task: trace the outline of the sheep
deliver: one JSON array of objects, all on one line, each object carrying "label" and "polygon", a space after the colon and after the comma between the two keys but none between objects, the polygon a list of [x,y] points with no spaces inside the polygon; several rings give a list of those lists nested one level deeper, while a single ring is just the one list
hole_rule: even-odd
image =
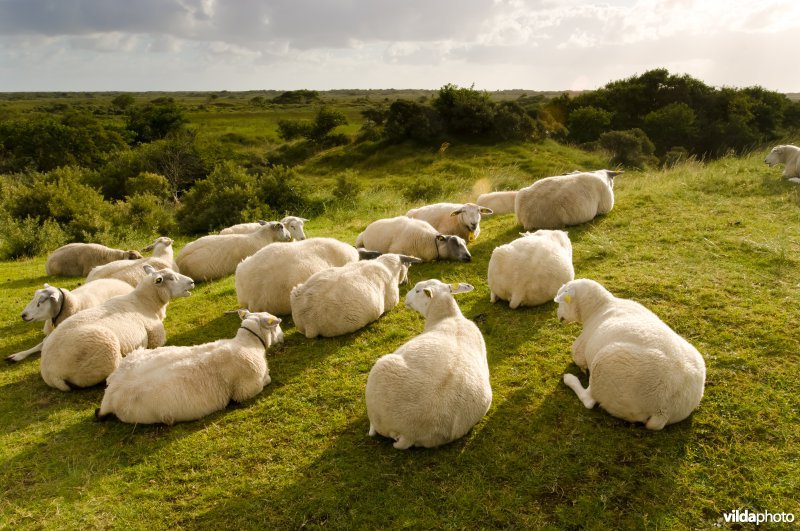
[{"label": "sheep", "polygon": [[572,262],[572,248],[568,233],[558,230],[539,230],[534,233],[520,233],[522,237],[494,249],[488,265],[488,285],[490,289],[490,302],[494,303],[499,299],[508,300],[510,309],[516,309],[521,305],[532,306],[539,305],[552,300],[562,285],[574,278],[574,268]]},{"label": "sheep", "polygon": [[144,265],[146,275],[135,289],[129,293],[109,300],[96,307],[84,310],[66,319],[45,338],[41,353],[41,375],[46,384],[63,391],[68,391],[74,387],[87,387],[95,385],[106,379],[118,365],[123,356],[140,347],[161,347],[167,339],[162,321],[166,315],[166,307],[171,298],[189,296],[194,284],[192,279],[168,269],[155,270],[151,265]]},{"label": "sheep", "polygon": [[792,145],[778,145],[772,149],[766,157],[764,162],[770,166],[780,163],[785,164],[783,176],[794,182],[800,182],[800,147]]},{"label": "sheep", "polygon": [[589,371],[589,386],[584,389],[575,374],[564,374],[563,380],[576,394],[588,410],[598,404],[613,416],[632,422],[643,422],[648,429],[661,430],[666,425],[686,419],[699,404],[703,394],[706,368],[703,358],[697,349],[676,333],[654,314],[639,303],[615,297],[600,284],[590,279],[576,279],[562,286],[554,300],[558,303],[557,315],[560,321],[583,323],[583,331],[572,346],[572,357],[579,368]]},{"label": "sheep", "polygon": [[407,272],[410,265],[422,261],[414,257],[395,254],[385,254],[372,261],[355,262],[317,272],[304,283],[294,287],[289,295],[293,320],[299,331],[309,338],[320,336],[332,337],[353,332],[376,320],[384,313],[395,307],[400,299],[398,286],[407,283]]},{"label": "sheep", "polygon": [[100,406],[94,413],[97,420],[106,420],[112,415],[122,422],[145,424],[161,423],[171,425],[175,423],[195,420],[225,408],[231,401],[242,402],[257,395],[271,382],[265,353],[272,346],[283,341],[280,319],[267,313],[251,313],[242,309],[239,314],[242,321],[235,337],[193,346],[166,346],[150,350],[137,349],[124,358],[107,380],[108,384]]},{"label": "sheep", "polygon": [[[288,230],[294,240],[303,240],[307,238],[304,232],[304,223],[310,220],[305,218],[294,216],[287,216],[280,220]],[[267,223],[265,220],[253,223],[244,223],[231,226],[220,231],[219,235],[234,234],[244,234],[256,231],[263,225]]]},{"label": "sheep", "polygon": [[119,260],[134,260],[141,259],[142,255],[134,250],[120,250],[93,243],[71,243],[58,248],[48,256],[45,266],[46,274],[51,276],[84,277],[88,275],[92,268]]},{"label": "sheep", "polygon": [[515,201],[518,191],[501,191],[482,194],[477,198],[476,202],[479,206],[490,208],[495,215],[501,214],[514,213],[515,209]]},{"label": "sheep", "polygon": [[179,269],[173,258],[173,240],[167,237],[160,237],[142,251],[152,251],[152,256],[132,261],[117,261],[93,268],[87,277],[87,282],[102,278],[114,278],[122,280],[134,287],[138,285],[139,281],[146,276],[143,266],[149,265],[157,269],[169,268],[178,273]]},{"label": "sheep", "polygon": [[356,247],[368,248],[384,253],[395,253],[418,257],[424,261],[443,260],[455,260],[468,263],[471,259],[471,255],[467,249],[465,240],[458,236],[441,234],[427,222],[403,216],[377,220],[366,227],[364,231],[357,236]]},{"label": "sheep", "polygon": [[291,235],[281,222],[269,222],[261,226],[254,232],[243,234],[207,235],[189,243],[180,250],[176,260],[181,272],[198,281],[206,281],[218,279],[235,272],[237,265],[245,258],[255,253],[262,248],[274,242],[285,242],[291,240]]},{"label": "sheep", "polygon": [[595,172],[582,172],[544,178],[519,191],[515,200],[515,212],[519,222],[525,230],[542,229],[558,229],[591,221],[596,215],[610,212],[614,205],[613,178],[622,172],[599,170]]},{"label": "sheep", "polygon": [[449,203],[437,203],[409,210],[405,215],[410,218],[423,220],[431,225],[438,231],[443,234],[459,236],[471,244],[477,238],[480,232],[480,225],[481,215],[489,215],[493,213],[491,209],[472,203],[461,204]]},{"label": "sheep", "polygon": [[235,276],[235,285],[239,306],[257,312],[267,312],[277,315],[287,315],[291,313],[290,296],[291,291],[295,286],[304,282],[314,273],[333,267],[338,267],[359,260],[360,252],[350,245],[332,238],[310,238],[300,241],[269,245],[243,261],[237,266]]},{"label": "sheep", "polygon": [[[45,283],[44,288],[36,291],[31,301],[22,312],[21,317],[25,322],[38,321],[45,321],[43,332],[45,336],[49,335],[56,326],[72,315],[88,308],[96,306],[114,297],[130,293],[134,288],[125,282],[115,279],[100,279],[84,284],[71,291],[66,289],[53,287]],[[35,353],[41,351],[43,342],[27,350],[10,355],[5,360],[10,363],[18,362]]]},{"label": "sheep", "polygon": [[425,317],[425,330],[393,352],[378,359],[369,373],[365,392],[367,412],[370,423],[369,436],[379,434],[395,439],[394,448],[405,449],[414,446],[433,447],[446,444],[463,436],[485,415],[491,404],[492,396],[485,344],[481,332],[474,323],[463,316],[452,295],[471,291],[474,287],[463,283],[449,285],[434,279],[417,283],[406,297],[406,305]]}]

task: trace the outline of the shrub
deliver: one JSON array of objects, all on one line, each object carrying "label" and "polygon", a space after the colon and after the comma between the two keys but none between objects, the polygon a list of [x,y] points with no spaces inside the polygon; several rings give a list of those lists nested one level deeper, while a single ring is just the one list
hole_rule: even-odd
[{"label": "shrub", "polygon": [[441,119],[434,109],[429,106],[414,102],[399,99],[391,104],[389,110],[384,129],[384,133],[387,138],[397,142],[407,140],[411,140],[423,143],[435,142],[441,140],[443,131]]},{"label": "shrub", "polygon": [[164,176],[153,172],[142,172],[135,177],[128,179],[125,184],[126,195],[131,196],[139,194],[146,194],[154,196],[160,199],[172,197],[170,184]]},{"label": "shrub", "polygon": [[603,132],[608,131],[612,118],[612,113],[602,109],[591,106],[585,106],[572,111],[569,115],[567,125],[569,132],[569,138],[576,142],[581,143],[589,142],[598,139]]},{"label": "shrub", "polygon": [[247,207],[254,185],[255,178],[231,162],[226,162],[216,167],[206,178],[196,182],[194,187],[183,195],[180,207],[177,212],[177,223],[182,233],[193,234],[217,230],[243,221],[240,213]]},{"label": "shrub", "polygon": [[135,193],[127,198],[125,202],[120,203],[120,211],[117,225],[132,229],[138,233],[146,235],[163,235],[173,233],[177,227],[174,214],[174,205],[170,202],[165,201],[163,196],[158,196],[148,192]]},{"label": "shrub", "polygon": [[643,120],[643,130],[655,145],[658,153],[663,154],[672,146],[688,146],[694,144],[697,133],[696,126],[696,117],[694,111],[686,103],[673,103],[647,114]]},{"label": "shrub", "polygon": [[6,213],[0,216],[0,258],[5,260],[23,257],[31,257],[47,253],[68,242],[68,237],[57,222],[51,219],[47,219],[42,222],[38,218],[26,217],[20,220],[16,220]]},{"label": "shrub", "polygon": [[420,178],[405,185],[402,189],[402,194],[405,199],[410,202],[421,201],[429,202],[443,195],[445,191],[445,187],[441,179],[431,178]]},{"label": "shrub", "polygon": [[601,135],[599,141],[600,146],[611,153],[611,163],[622,165],[627,167],[642,168],[656,161],[654,154],[655,148],[653,144],[641,129],[636,128],[631,130],[619,131],[610,131]]},{"label": "shrub", "polygon": [[302,138],[311,143],[323,147],[346,144],[350,140],[343,134],[333,134],[333,130],[337,127],[348,123],[346,116],[342,113],[323,106],[318,111],[313,121],[303,120],[280,120],[278,124],[278,133],[281,138],[288,141],[298,138]]},{"label": "shrub", "polygon": [[439,90],[438,95],[432,100],[432,105],[441,118],[445,128],[450,134],[469,136],[481,136],[489,134],[493,131],[495,114],[494,105],[486,92],[480,92],[471,88],[461,88],[451,84],[447,84]]},{"label": "shrub", "polygon": [[356,205],[358,196],[361,190],[361,186],[357,180],[355,172],[349,170],[338,175],[336,181],[336,185],[333,191],[334,198],[340,203],[346,203]]},{"label": "shrub", "polygon": [[531,140],[537,130],[535,122],[527,113],[523,107],[516,103],[512,102],[504,102],[496,106],[496,111],[493,118],[492,127],[492,136],[504,140]]},{"label": "shrub", "polygon": [[128,108],[127,128],[133,132],[137,143],[146,143],[165,138],[169,135],[182,130],[187,121],[182,108],[171,98],[158,98],[145,104]]}]

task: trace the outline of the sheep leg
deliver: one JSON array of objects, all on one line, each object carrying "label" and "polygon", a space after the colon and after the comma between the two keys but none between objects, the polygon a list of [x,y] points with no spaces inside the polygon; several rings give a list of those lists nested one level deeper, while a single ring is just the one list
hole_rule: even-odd
[{"label": "sheep leg", "polygon": [[509,301],[509,305],[510,309],[516,309],[521,305],[522,301],[522,297],[519,297],[515,295],[516,296],[512,296],[511,300]]},{"label": "sheep leg", "polygon": [[394,443],[393,446],[395,449],[404,450],[409,448],[413,445],[413,441],[410,440],[404,436],[400,436]]},{"label": "sheep leg", "polygon": [[497,299],[497,295],[493,292],[490,292],[490,302],[492,303],[496,303]]},{"label": "sheep leg", "polygon": [[647,429],[658,431],[664,428],[668,420],[667,416],[657,415],[652,415],[648,420],[645,425]]},{"label": "sheep leg", "polygon": [[32,354],[42,351],[43,342],[41,342],[30,349],[13,354],[5,358],[8,363],[13,363],[18,362],[26,358]]},{"label": "sheep leg", "polygon": [[370,422],[370,427],[369,429],[368,436],[373,437],[376,435],[377,435],[377,431],[374,426]]},{"label": "sheep leg", "polygon": [[566,385],[572,389],[587,409],[591,409],[598,403],[591,396],[590,386],[584,389],[579,380],[575,375],[569,374],[563,374],[563,380]]}]

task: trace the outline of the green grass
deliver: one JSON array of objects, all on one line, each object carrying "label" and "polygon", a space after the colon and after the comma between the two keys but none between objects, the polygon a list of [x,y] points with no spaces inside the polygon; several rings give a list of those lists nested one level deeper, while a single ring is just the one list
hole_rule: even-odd
[{"label": "green grass", "polygon": [[[733,508],[800,514],[798,309],[800,305],[798,189],[762,163],[762,153],[741,159],[729,158],[707,164],[689,163],[667,171],[629,172],[616,179],[616,209],[591,223],[570,229],[577,276],[597,279],[617,295],[633,298],[648,306],[703,353],[708,367],[706,394],[698,410],[687,420],[656,433],[584,407],[560,379],[564,372],[578,373],[569,350],[581,327],[558,324],[553,303],[512,312],[505,303],[490,304],[485,277],[491,249],[516,237],[519,229],[512,214],[485,220],[470,264],[425,264],[411,268],[410,283],[429,278],[473,283],[476,291],[458,297],[464,315],[475,320],[486,338],[494,397],[489,414],[464,438],[442,448],[395,451],[387,439],[369,439],[364,400],[365,381],[373,362],[422,330],[423,319],[401,305],[360,332],[334,339],[306,340],[286,321],[286,344],[267,355],[273,382],[252,401],[194,422],[168,427],[92,422],[103,389],[64,393],[46,387],[39,376],[37,356],[0,370],[0,528],[295,528],[299,527],[370,528],[713,528]],[[456,181],[449,193],[460,200],[472,197],[473,186],[483,188],[522,184],[553,171],[601,167],[602,159],[547,142],[538,146],[452,147],[443,156],[403,146],[360,153],[338,148],[314,157],[300,172],[312,182],[329,180],[349,167],[365,187],[353,207],[341,207],[307,224],[308,235],[335,236],[349,242],[372,218],[403,213],[410,206],[393,186],[412,176]],[[222,312],[236,307],[233,278],[198,286],[191,298],[171,302],[165,324],[170,344],[193,344],[234,335],[238,321]],[[70,288],[81,280],[45,277],[43,256],[30,260],[0,263],[0,355],[5,356],[39,342],[42,328],[20,321],[19,312],[43,281]]]}]

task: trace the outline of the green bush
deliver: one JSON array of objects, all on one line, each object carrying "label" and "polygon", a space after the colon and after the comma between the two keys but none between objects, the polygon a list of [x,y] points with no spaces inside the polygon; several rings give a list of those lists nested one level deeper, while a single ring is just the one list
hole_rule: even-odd
[{"label": "green bush", "polygon": [[128,107],[127,128],[133,132],[136,143],[146,143],[162,139],[183,129],[187,121],[182,107],[175,102],[173,98],[166,97],[155,99],[148,103],[141,105]]},{"label": "green bush", "polygon": [[0,256],[3,260],[38,256],[54,250],[68,241],[68,237],[57,222],[51,219],[40,222],[39,218],[26,217],[17,221],[6,213],[0,216]]},{"label": "green bush", "polygon": [[337,202],[350,204],[355,206],[357,203],[358,196],[361,191],[361,186],[357,180],[355,172],[349,170],[338,175],[336,181],[336,185],[333,191],[333,195]]},{"label": "green bush", "polygon": [[437,112],[431,106],[404,100],[397,100],[390,105],[384,132],[385,136],[391,141],[400,142],[406,140],[410,140],[422,143],[428,143],[441,141],[443,130],[442,122]]},{"label": "green bush", "polygon": [[141,172],[135,177],[128,179],[125,184],[125,190],[127,196],[139,195],[143,194],[152,195],[163,200],[172,196],[170,184],[164,176],[153,172]]},{"label": "green bush", "polygon": [[126,198],[126,201],[119,203],[120,209],[117,226],[133,229],[134,232],[148,236],[173,234],[177,227],[174,212],[174,204],[170,201],[165,200],[163,196],[158,196],[148,192],[137,192]]},{"label": "green bush", "polygon": [[578,143],[584,143],[596,140],[605,132],[609,129],[612,119],[612,113],[596,107],[590,106],[585,106],[572,111],[569,115],[567,125],[569,132],[569,138]]},{"label": "green bush", "polygon": [[610,152],[612,164],[635,168],[643,168],[658,161],[654,156],[655,148],[653,144],[641,129],[636,128],[631,130],[621,131],[610,131],[601,135],[599,141],[599,145],[604,149]]},{"label": "green bush", "polygon": [[216,167],[207,178],[197,181],[192,189],[183,195],[176,221],[182,233],[195,234],[217,230],[243,221],[240,214],[247,206],[251,198],[256,178],[230,161]]},{"label": "green bush", "polygon": [[443,122],[446,130],[453,135],[462,136],[481,136],[490,135],[494,128],[494,119],[495,113],[494,104],[490,99],[488,93],[476,91],[472,87],[468,88],[459,87],[452,84],[448,84],[441,88],[432,102],[433,108],[437,111]]}]

